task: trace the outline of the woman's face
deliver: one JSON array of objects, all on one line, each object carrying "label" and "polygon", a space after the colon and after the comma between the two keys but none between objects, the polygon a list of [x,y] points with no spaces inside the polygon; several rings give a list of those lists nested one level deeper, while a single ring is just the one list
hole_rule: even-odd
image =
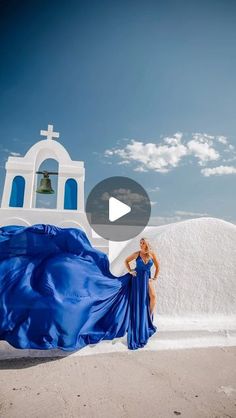
[{"label": "woman's face", "polygon": [[140,246],[141,250],[146,251],[147,249],[147,245],[145,240],[143,239],[141,239],[140,242]]}]

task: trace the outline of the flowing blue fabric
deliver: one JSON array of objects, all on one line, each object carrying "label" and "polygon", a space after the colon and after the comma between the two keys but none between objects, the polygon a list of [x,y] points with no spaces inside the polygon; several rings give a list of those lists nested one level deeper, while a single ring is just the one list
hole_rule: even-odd
[{"label": "flowing blue fabric", "polygon": [[4,340],[16,348],[45,350],[58,348],[65,351],[75,351],[89,344],[95,344],[102,340],[110,340],[127,335],[128,349],[135,349],[142,347],[147,343],[149,338],[157,329],[152,322],[149,309],[148,280],[150,276],[151,260],[146,264],[138,256],[136,266],[137,276],[133,277],[129,272],[117,278],[109,270],[109,260],[106,254],[94,248],[88,239],[84,231],[78,228],[61,228],[51,224],[36,224],[28,227],[15,225],[4,226],[0,228],[0,340]]}]

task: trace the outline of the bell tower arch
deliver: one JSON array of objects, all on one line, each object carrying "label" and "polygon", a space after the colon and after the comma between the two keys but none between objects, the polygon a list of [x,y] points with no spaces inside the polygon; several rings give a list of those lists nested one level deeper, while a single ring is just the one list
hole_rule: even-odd
[{"label": "bell tower arch", "polygon": [[[33,196],[33,207],[38,208],[55,209],[57,204],[57,200],[58,178],[58,169],[59,165],[57,160],[52,158],[47,158],[42,162],[38,168],[35,173],[34,180],[34,188],[35,192]],[[53,192],[49,194],[39,193],[36,190],[40,190],[42,183],[46,189],[50,185]],[[45,173],[50,167],[49,176]],[[44,173],[46,174],[38,174],[38,172]],[[47,179],[49,180],[44,180]]]},{"label": "bell tower arch", "polygon": [[53,125],[48,125],[48,131],[42,130],[40,131],[41,135],[46,136],[46,139],[39,141],[30,148],[24,157],[8,157],[6,164],[6,175],[4,187],[1,207],[6,208],[10,207],[10,194],[11,192],[13,179],[17,176],[22,176],[25,180],[25,195],[23,207],[26,208],[34,208],[36,200],[37,176],[36,171],[38,171],[41,164],[48,159],[55,159],[58,163],[58,175],[57,196],[56,209],[63,210],[64,208],[65,195],[68,185],[67,180],[74,180],[76,183],[78,191],[76,198],[77,202],[77,208],[82,211],[84,211],[84,186],[85,176],[84,161],[73,161],[64,147],[57,141],[52,138],[59,138],[59,133],[53,131]]}]

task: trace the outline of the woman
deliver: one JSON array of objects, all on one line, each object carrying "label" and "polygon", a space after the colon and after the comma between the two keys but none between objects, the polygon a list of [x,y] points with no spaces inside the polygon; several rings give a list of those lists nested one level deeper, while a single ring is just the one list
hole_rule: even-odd
[{"label": "woman", "polygon": [[[95,344],[102,340],[110,340],[124,336],[128,332],[129,343],[127,348],[134,349],[139,347],[141,343],[146,343],[148,338],[156,329],[151,321],[150,314],[147,319],[146,305],[142,305],[143,312],[138,316],[135,310],[137,293],[135,289],[142,275],[147,277],[143,270],[149,271],[151,260],[137,269],[137,279],[129,272],[119,277],[114,276],[110,271],[109,259],[106,254],[93,247],[84,231],[79,228],[61,228],[51,224],[36,224],[28,227],[11,225],[0,227],[0,340],[4,340],[16,348],[45,350],[58,348],[67,351],[79,350],[89,344]],[[141,257],[145,257],[146,244],[142,245]],[[140,295],[144,295],[146,289],[142,290],[139,282]]]},{"label": "woman", "polygon": [[[155,252],[151,251],[151,247],[150,244],[146,238],[140,238],[140,251],[136,251],[125,259],[125,264],[128,270],[133,275],[132,285],[131,300],[130,325],[128,329],[128,347],[134,349],[145,346],[150,336],[156,332],[157,328],[153,323],[153,319],[156,302],[156,295],[154,285],[154,280],[156,282],[159,271],[159,264]],[[135,259],[136,261],[136,267],[133,271],[128,264]],[[155,270],[154,277],[151,279],[151,267],[155,264]]]}]

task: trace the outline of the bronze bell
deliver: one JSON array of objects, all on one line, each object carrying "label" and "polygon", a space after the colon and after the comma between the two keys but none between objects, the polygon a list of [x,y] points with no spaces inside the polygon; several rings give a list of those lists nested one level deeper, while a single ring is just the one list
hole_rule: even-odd
[{"label": "bronze bell", "polygon": [[53,189],[52,190],[51,181],[49,177],[49,174],[59,174],[57,173],[44,171],[42,172],[35,172],[38,174],[43,174],[43,177],[44,178],[40,179],[40,184],[37,190],[36,191],[37,193],[46,194],[51,194],[55,193]]}]

